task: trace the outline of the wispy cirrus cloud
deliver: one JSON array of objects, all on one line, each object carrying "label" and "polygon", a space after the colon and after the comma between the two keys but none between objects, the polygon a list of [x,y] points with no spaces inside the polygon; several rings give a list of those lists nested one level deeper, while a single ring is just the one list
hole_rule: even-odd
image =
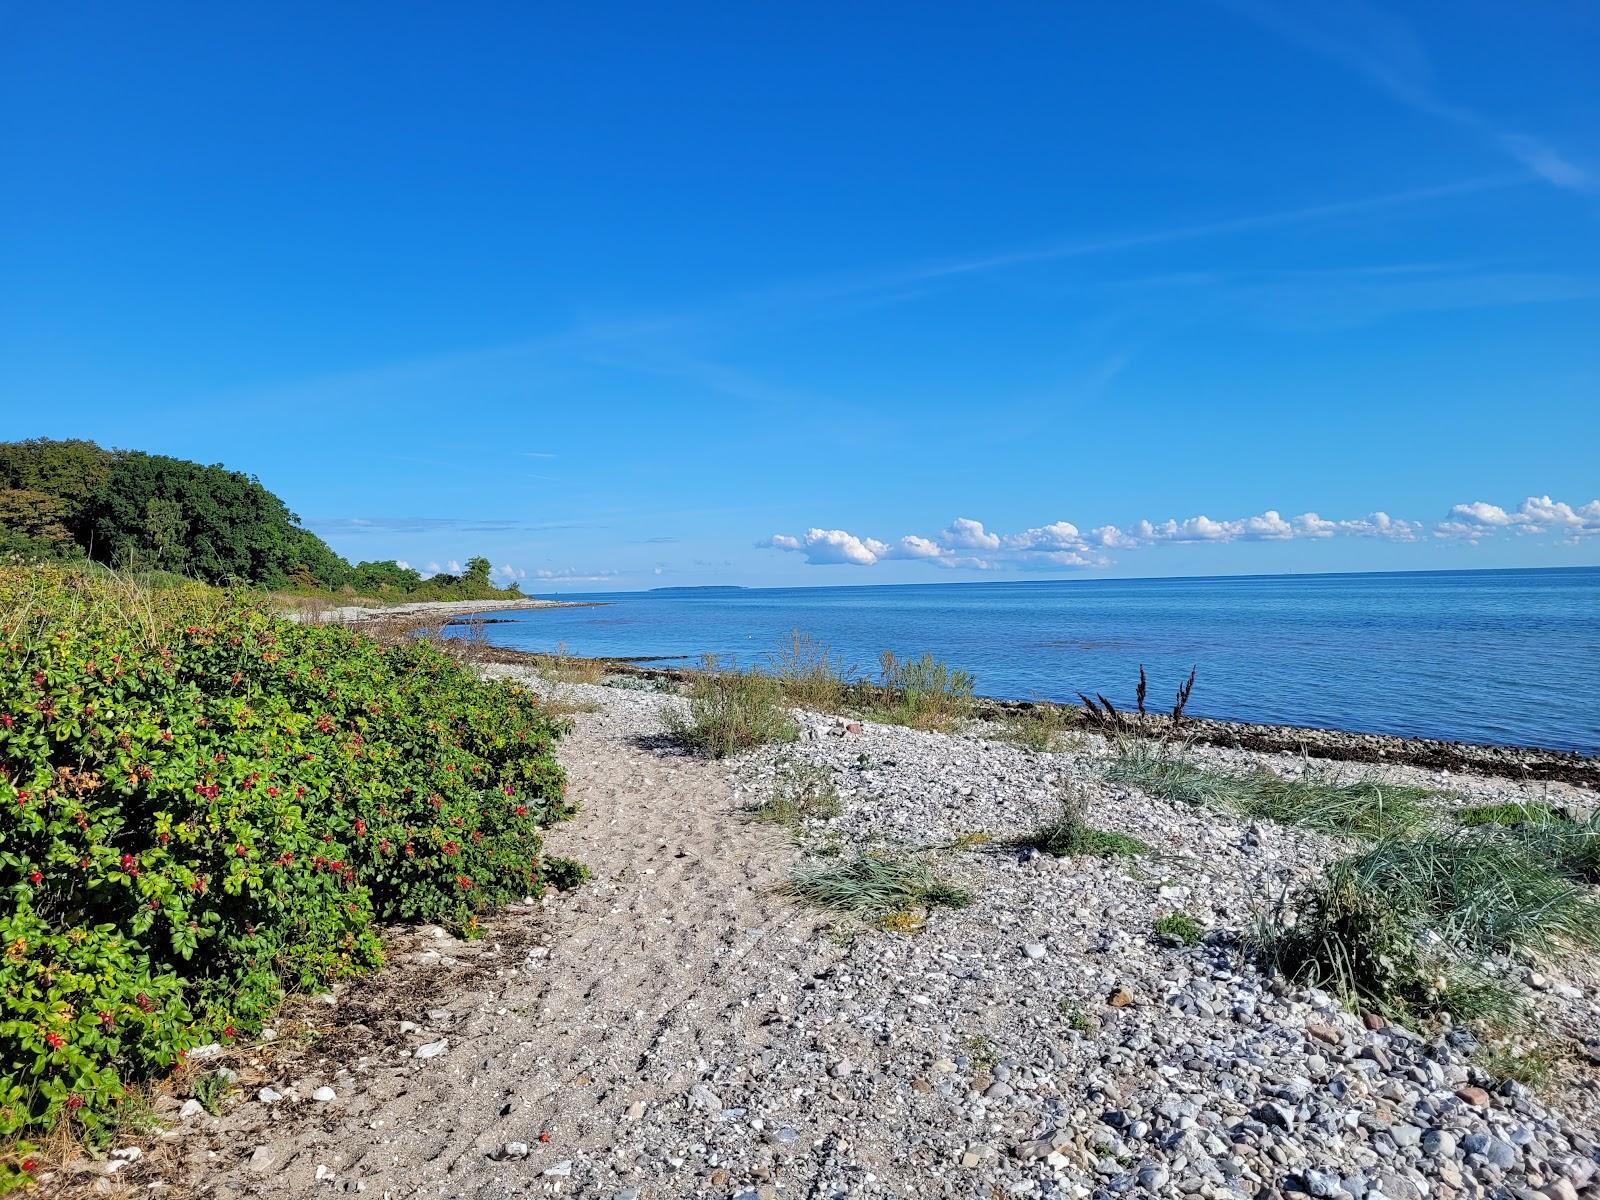
[{"label": "wispy cirrus cloud", "polygon": [[1594,172],[1545,140],[1510,127],[1466,106],[1445,100],[1435,88],[1429,54],[1409,24],[1364,0],[1298,0],[1294,3],[1274,3],[1270,0],[1217,0],[1225,8],[1301,48],[1348,69],[1407,108],[1466,129],[1540,179],[1558,188],[1591,194],[1600,189]]},{"label": "wispy cirrus cloud", "polygon": [[[1124,527],[1109,523],[1084,530],[1064,520],[1011,533],[992,531],[980,521],[962,516],[931,536],[909,534],[891,542],[841,529],[810,528],[802,535],[776,533],[757,545],[802,554],[809,564],[871,566],[885,561],[914,560],[948,568],[986,570],[1110,567],[1110,551],[1135,551],[1163,545],[1192,545],[1360,538],[1402,543],[1420,542],[1429,531],[1426,523],[1375,511],[1356,517],[1332,519],[1310,511],[1288,518],[1272,508],[1256,515],[1218,520],[1203,514],[1181,519],[1141,520]],[[1460,538],[1474,542],[1506,530],[1563,535],[1570,539],[1600,533],[1600,499],[1577,507],[1546,497],[1530,497],[1510,511],[1482,501],[1456,505],[1431,529],[1434,538]]]},{"label": "wispy cirrus cloud", "polygon": [[314,517],[306,519],[305,526],[324,536],[344,536],[368,534],[403,534],[444,532],[477,533],[534,532],[564,529],[592,528],[589,522],[531,522],[519,519],[409,516],[376,516],[372,517]]}]

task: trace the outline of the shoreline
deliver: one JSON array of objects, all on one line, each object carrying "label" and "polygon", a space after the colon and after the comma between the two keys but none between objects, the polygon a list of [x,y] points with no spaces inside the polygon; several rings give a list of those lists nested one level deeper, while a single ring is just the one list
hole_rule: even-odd
[{"label": "shoreline", "polygon": [[[1561,782],[1600,792],[1600,757],[1536,746],[1475,743],[1423,737],[1185,716],[1176,729],[1167,715],[1136,716],[1125,712],[1114,726],[1092,717],[1080,705],[1064,702],[1015,700],[975,696],[972,715],[979,721],[999,722],[1034,709],[1061,712],[1076,731],[1180,739],[1200,744],[1263,753],[1294,753],[1346,762],[1380,765],[1403,765],[1528,781]],[[678,684],[686,682],[697,674],[692,668],[654,665],[663,658],[567,656],[564,660],[601,666],[610,673]],[[532,666],[553,661],[553,655],[486,644],[475,649],[480,660]]]},{"label": "shoreline", "polygon": [[358,605],[332,605],[318,609],[309,606],[286,611],[283,615],[292,620],[314,619],[328,623],[362,624],[373,621],[382,621],[421,616],[454,617],[471,614],[484,614],[532,609],[585,607],[604,606],[600,601],[565,601],[523,597],[519,599],[420,601],[371,608]]}]

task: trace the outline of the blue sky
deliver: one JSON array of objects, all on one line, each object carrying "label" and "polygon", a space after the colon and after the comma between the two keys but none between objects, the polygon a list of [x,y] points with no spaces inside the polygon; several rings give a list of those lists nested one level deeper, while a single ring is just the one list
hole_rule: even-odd
[{"label": "blue sky", "polygon": [[0,437],[79,436],[250,470],[347,556],[444,564],[482,551],[535,591],[723,583],[784,584],[1582,564],[1600,555],[1600,10],[1586,3],[1325,4],[1201,0],[1131,5],[319,5],[6,6],[0,36]]}]

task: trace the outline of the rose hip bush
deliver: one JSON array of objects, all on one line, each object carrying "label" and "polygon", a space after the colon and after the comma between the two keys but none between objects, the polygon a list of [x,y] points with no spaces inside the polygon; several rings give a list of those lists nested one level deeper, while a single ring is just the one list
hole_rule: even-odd
[{"label": "rose hip bush", "polygon": [[432,921],[473,932],[478,914],[543,888],[540,828],[569,815],[564,776],[551,751],[562,727],[518,686],[482,680],[427,642],[386,647],[349,630],[288,623],[255,602],[201,587],[146,593],[115,577],[73,571],[0,568],[0,1114],[0,1140],[69,1122],[90,1138],[111,1128],[127,1085],[170,1069],[190,1047],[256,1033],[286,989],[312,989],[380,962],[377,921]]}]

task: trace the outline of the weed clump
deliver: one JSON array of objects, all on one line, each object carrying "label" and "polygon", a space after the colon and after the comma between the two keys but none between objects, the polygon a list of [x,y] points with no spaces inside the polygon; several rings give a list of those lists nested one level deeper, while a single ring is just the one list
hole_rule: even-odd
[{"label": "weed clump", "polygon": [[1158,938],[1172,945],[1188,947],[1198,944],[1204,936],[1204,929],[1194,917],[1184,912],[1173,912],[1157,918],[1153,923],[1153,929]]},{"label": "weed clump", "polygon": [[668,731],[687,747],[707,757],[724,758],[770,743],[794,741],[799,730],[785,705],[779,682],[767,675],[740,673],[734,666],[723,668],[715,656],[707,656],[689,685],[687,715],[669,709],[666,720]]},{"label": "weed clump", "polygon": [[813,712],[835,714],[844,709],[849,674],[834,658],[830,649],[811,635],[794,628],[787,645],[768,656],[769,673],[778,681],[783,693],[791,703]]},{"label": "weed clump", "polygon": [[1071,789],[1064,789],[1056,815],[1032,831],[1014,840],[1013,845],[1032,849],[1058,858],[1087,856],[1104,858],[1141,856],[1151,853],[1151,848],[1139,839],[1119,833],[1097,829],[1088,824],[1086,817],[1086,802],[1081,794]]},{"label": "weed clump", "polygon": [[1008,715],[1001,723],[999,737],[1036,753],[1045,753],[1060,748],[1071,722],[1065,710],[1049,704],[1033,704]]},{"label": "weed clump", "polygon": [[832,770],[824,765],[789,759],[779,761],[773,793],[750,811],[756,820],[795,828],[808,820],[829,820],[839,815],[842,808]]}]

